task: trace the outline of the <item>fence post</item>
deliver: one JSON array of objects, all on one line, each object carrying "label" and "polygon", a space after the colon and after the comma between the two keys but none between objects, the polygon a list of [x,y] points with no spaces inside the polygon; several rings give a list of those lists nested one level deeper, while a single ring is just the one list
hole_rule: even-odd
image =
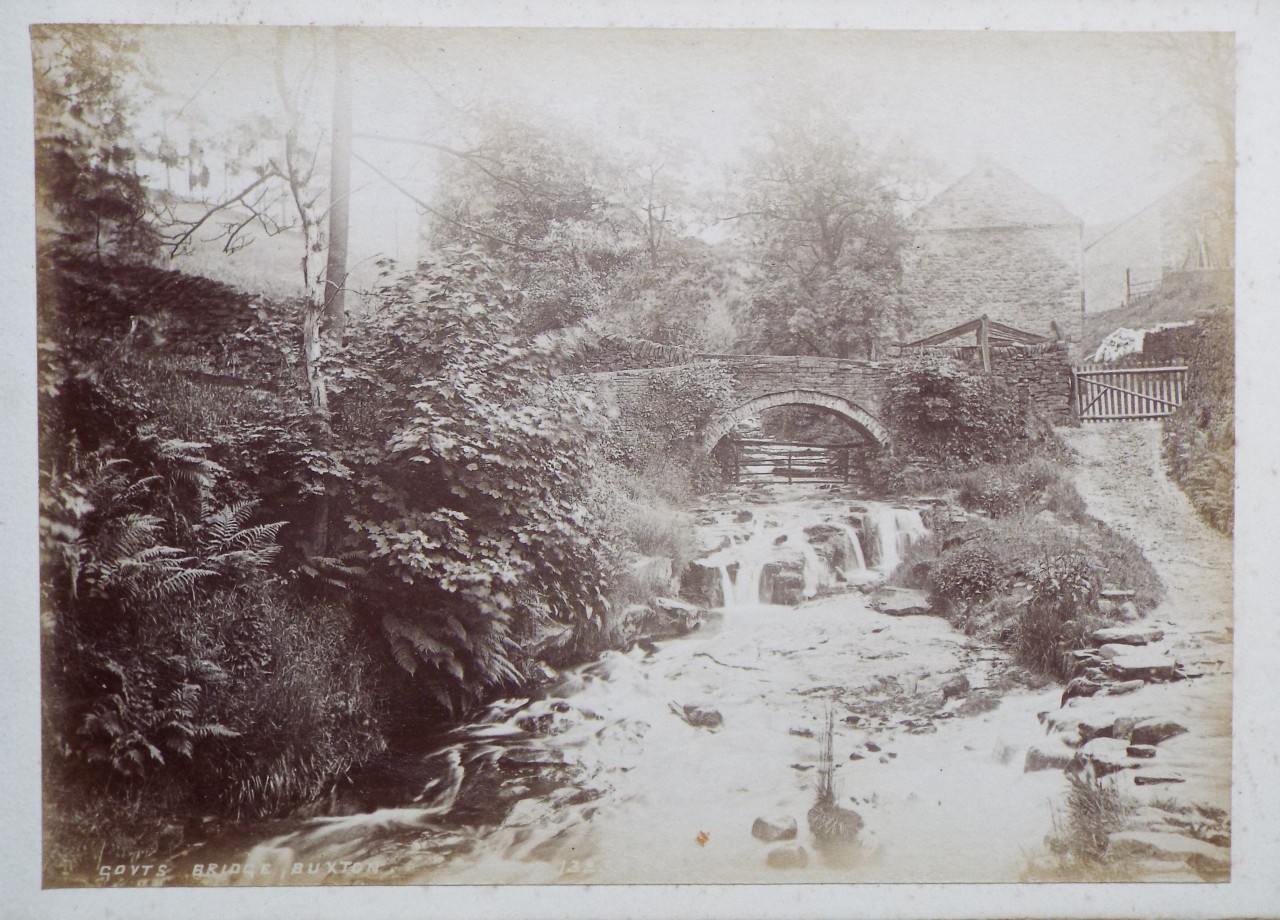
[{"label": "fence post", "polygon": [[991,372],[989,341],[988,316],[984,313],[980,318],[977,332],[978,344],[981,356],[982,367],[983,373],[989,375]]}]

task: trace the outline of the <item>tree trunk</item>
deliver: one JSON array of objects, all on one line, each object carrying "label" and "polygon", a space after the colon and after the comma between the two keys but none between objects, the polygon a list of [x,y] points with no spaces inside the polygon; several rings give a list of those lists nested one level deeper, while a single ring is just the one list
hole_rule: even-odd
[{"label": "tree trunk", "polygon": [[351,108],[351,91],[346,32],[339,29],[335,35],[334,90],[332,121],[333,128],[331,157],[330,205],[328,219],[329,238],[325,276],[322,332],[330,342],[340,346],[345,328],[345,291],[347,276],[352,117]]}]

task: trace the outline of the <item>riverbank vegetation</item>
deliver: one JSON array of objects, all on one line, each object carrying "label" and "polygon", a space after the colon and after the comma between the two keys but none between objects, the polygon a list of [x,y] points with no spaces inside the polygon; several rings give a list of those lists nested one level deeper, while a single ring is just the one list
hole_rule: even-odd
[{"label": "riverbank vegetation", "polygon": [[1234,523],[1234,403],[1235,377],[1233,312],[1209,314],[1199,320],[1202,330],[1192,354],[1188,356],[1190,369],[1183,403],[1164,423],[1163,452],[1172,479],[1182,488],[1205,521],[1221,532],[1231,536]]},{"label": "riverbank vegetation", "polygon": [[947,508],[930,516],[930,538],[913,544],[894,578],[900,583],[929,590],[949,618],[964,631],[1008,648],[1018,662],[1045,676],[1066,680],[1077,672],[1071,652],[1086,646],[1092,630],[1115,621],[1121,610],[1102,594],[1104,588],[1131,593],[1137,613],[1153,608],[1163,592],[1157,576],[1137,546],[1089,516],[1064,467],[1070,455],[1036,407],[993,378],[977,374],[945,359],[924,358],[895,367],[890,395],[895,442],[906,447],[887,462],[894,487],[915,493],[948,495],[965,514],[954,516]]}]

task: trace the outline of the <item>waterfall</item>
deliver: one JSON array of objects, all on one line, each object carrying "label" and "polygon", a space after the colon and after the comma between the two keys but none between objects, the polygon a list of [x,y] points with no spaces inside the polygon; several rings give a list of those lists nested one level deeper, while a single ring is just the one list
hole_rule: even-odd
[{"label": "waterfall", "polygon": [[883,507],[876,513],[876,520],[880,552],[880,569],[886,575],[892,573],[902,561],[902,556],[913,541],[923,537],[927,532],[918,510]]},{"label": "waterfall", "polygon": [[[767,513],[757,511],[744,528],[728,510],[714,525],[714,542],[722,546],[698,561],[702,566],[717,570],[725,608],[751,607],[763,604],[789,606],[820,594],[823,590],[843,584],[864,582],[878,573],[887,574],[898,565],[907,547],[926,532],[918,511],[871,503],[861,517],[861,530],[833,515],[829,507],[820,507],[809,501],[774,505]],[[869,569],[861,535],[878,540],[879,562],[875,570]]]},{"label": "waterfall", "polygon": [[844,533],[847,539],[851,553],[857,564],[856,572],[864,572],[868,569],[858,530],[850,525],[835,521],[834,525]]}]

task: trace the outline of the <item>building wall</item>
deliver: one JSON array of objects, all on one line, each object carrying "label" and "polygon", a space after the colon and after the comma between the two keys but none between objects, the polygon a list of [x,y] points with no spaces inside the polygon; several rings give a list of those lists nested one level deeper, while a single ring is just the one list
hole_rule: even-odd
[{"label": "building wall", "polygon": [[943,331],[985,314],[991,319],[1035,334],[1056,335],[1071,343],[1079,340],[1083,333],[1083,313],[1081,263],[1081,225],[1077,223],[1042,226],[964,227],[920,230],[905,260],[904,270],[907,306],[911,316],[903,337],[907,342]]}]

